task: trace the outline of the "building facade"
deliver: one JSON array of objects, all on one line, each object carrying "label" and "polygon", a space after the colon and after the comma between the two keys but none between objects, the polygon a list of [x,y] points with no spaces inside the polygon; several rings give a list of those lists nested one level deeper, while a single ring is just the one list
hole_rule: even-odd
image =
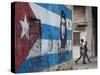
[{"label": "building facade", "polygon": [[89,56],[92,57],[96,57],[97,55],[97,30],[96,32],[97,28],[97,16],[96,18],[97,14],[97,11],[96,13],[97,8],[96,7],[82,6],[74,6],[73,9],[73,58],[76,59],[79,57],[80,53],[80,39],[83,39],[88,42],[87,46],[90,51],[91,49],[91,52],[89,52]]}]

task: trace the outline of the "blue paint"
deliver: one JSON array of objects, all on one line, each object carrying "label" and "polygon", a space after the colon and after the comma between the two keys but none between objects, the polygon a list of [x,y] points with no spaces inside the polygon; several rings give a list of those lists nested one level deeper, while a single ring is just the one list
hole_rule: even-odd
[{"label": "blue paint", "polygon": [[53,67],[52,66],[57,64],[59,62],[58,55],[59,54],[50,54],[48,55],[49,67]]},{"label": "blue paint", "polygon": [[71,20],[72,20],[72,10],[71,10],[64,5],[54,4],[48,4],[40,3],[42,4],[38,3],[37,2],[38,5],[44,8],[45,8],[50,11],[56,14],[60,15],[61,14],[61,10],[63,10],[64,11],[67,18]]},{"label": "blue paint", "polygon": [[[45,24],[43,24],[41,25],[42,31],[42,39],[55,40],[60,40],[60,28],[53,26]],[[67,35],[66,36],[67,41],[68,40],[72,40],[72,31],[70,30],[66,30]]]},{"label": "blue paint", "polygon": [[[32,72],[38,72],[43,71],[43,70],[51,67],[57,65],[71,60],[72,58],[72,51],[66,51],[64,52],[52,54],[49,54],[41,56],[32,57],[28,59],[26,59],[17,71],[17,73],[21,73]],[[62,61],[60,61],[59,58],[59,54],[63,55],[64,53],[65,55],[65,59],[61,58],[64,60]]]}]

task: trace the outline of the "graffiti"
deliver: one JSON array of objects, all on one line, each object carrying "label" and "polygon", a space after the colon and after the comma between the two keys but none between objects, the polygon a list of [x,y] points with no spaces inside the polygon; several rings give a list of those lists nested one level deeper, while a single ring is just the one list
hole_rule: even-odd
[{"label": "graffiti", "polygon": [[[67,27],[67,25],[69,22],[67,23],[68,18],[71,23],[72,17],[72,11],[64,5],[54,4],[50,4],[32,3],[27,3],[21,2],[23,3],[18,2],[17,1],[15,11],[16,9],[15,17],[18,17],[15,19],[16,31],[16,60],[15,58],[16,63],[15,68],[16,66],[16,72],[37,72],[45,70],[45,69],[50,71],[54,69],[48,69],[55,66],[57,66],[63,63],[71,60],[72,58],[72,51],[70,44],[70,43],[66,42],[69,40],[72,40],[72,30],[69,28],[72,26]],[[69,46],[70,46],[70,47],[66,47]],[[68,50],[69,49],[71,50]],[[57,70],[57,67],[56,68]]]},{"label": "graffiti", "polygon": [[61,18],[60,29],[61,41],[61,48],[65,48],[66,44],[66,38],[67,40],[66,35],[67,35],[66,32],[66,28],[67,30],[66,26],[66,22],[65,15],[64,11],[61,11]]}]

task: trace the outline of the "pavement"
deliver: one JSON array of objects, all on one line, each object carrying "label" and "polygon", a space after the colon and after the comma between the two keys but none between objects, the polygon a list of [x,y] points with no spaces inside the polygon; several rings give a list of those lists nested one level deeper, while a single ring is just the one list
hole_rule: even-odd
[{"label": "pavement", "polygon": [[77,63],[73,62],[73,70],[77,70],[88,69],[96,69],[97,67],[97,58],[95,57],[91,58],[90,57],[91,63],[87,63],[89,62],[87,61],[86,60],[87,64],[82,64],[82,61],[80,61],[76,64]]},{"label": "pavement", "polygon": [[66,70],[64,71],[71,70],[78,70],[91,69],[96,69],[97,67],[97,58],[96,57],[92,57],[91,59],[90,57],[91,63],[87,63],[89,62],[87,61],[86,60],[87,64],[82,64],[82,59],[76,64],[73,60],[66,63],[67,62],[54,66],[49,68],[42,71],[62,71]]}]

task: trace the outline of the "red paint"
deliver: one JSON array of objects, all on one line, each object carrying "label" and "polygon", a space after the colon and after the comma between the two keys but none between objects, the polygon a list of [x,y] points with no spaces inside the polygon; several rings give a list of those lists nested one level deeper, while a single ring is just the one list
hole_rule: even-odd
[{"label": "red paint", "polygon": [[[24,21],[24,17],[26,13],[27,20],[29,23],[29,17],[36,18],[30,7],[28,3],[26,2],[22,3],[24,2],[20,3],[22,2],[16,2],[15,5],[15,28],[16,26],[15,31],[16,29],[15,34],[15,38],[16,36],[15,41],[16,39],[15,44],[15,55],[16,53],[15,58],[15,63],[16,71],[24,61],[26,58],[29,52],[33,45],[36,41],[38,39],[34,39],[33,37],[33,39],[29,39],[29,41],[25,35],[22,39],[21,37],[22,29],[20,22],[20,21]],[[39,33],[35,34],[34,32],[36,31],[33,29],[34,31],[33,30],[33,35],[37,36],[38,37],[39,37]],[[31,27],[33,28],[35,27]],[[32,41],[34,42],[31,42]]]}]

